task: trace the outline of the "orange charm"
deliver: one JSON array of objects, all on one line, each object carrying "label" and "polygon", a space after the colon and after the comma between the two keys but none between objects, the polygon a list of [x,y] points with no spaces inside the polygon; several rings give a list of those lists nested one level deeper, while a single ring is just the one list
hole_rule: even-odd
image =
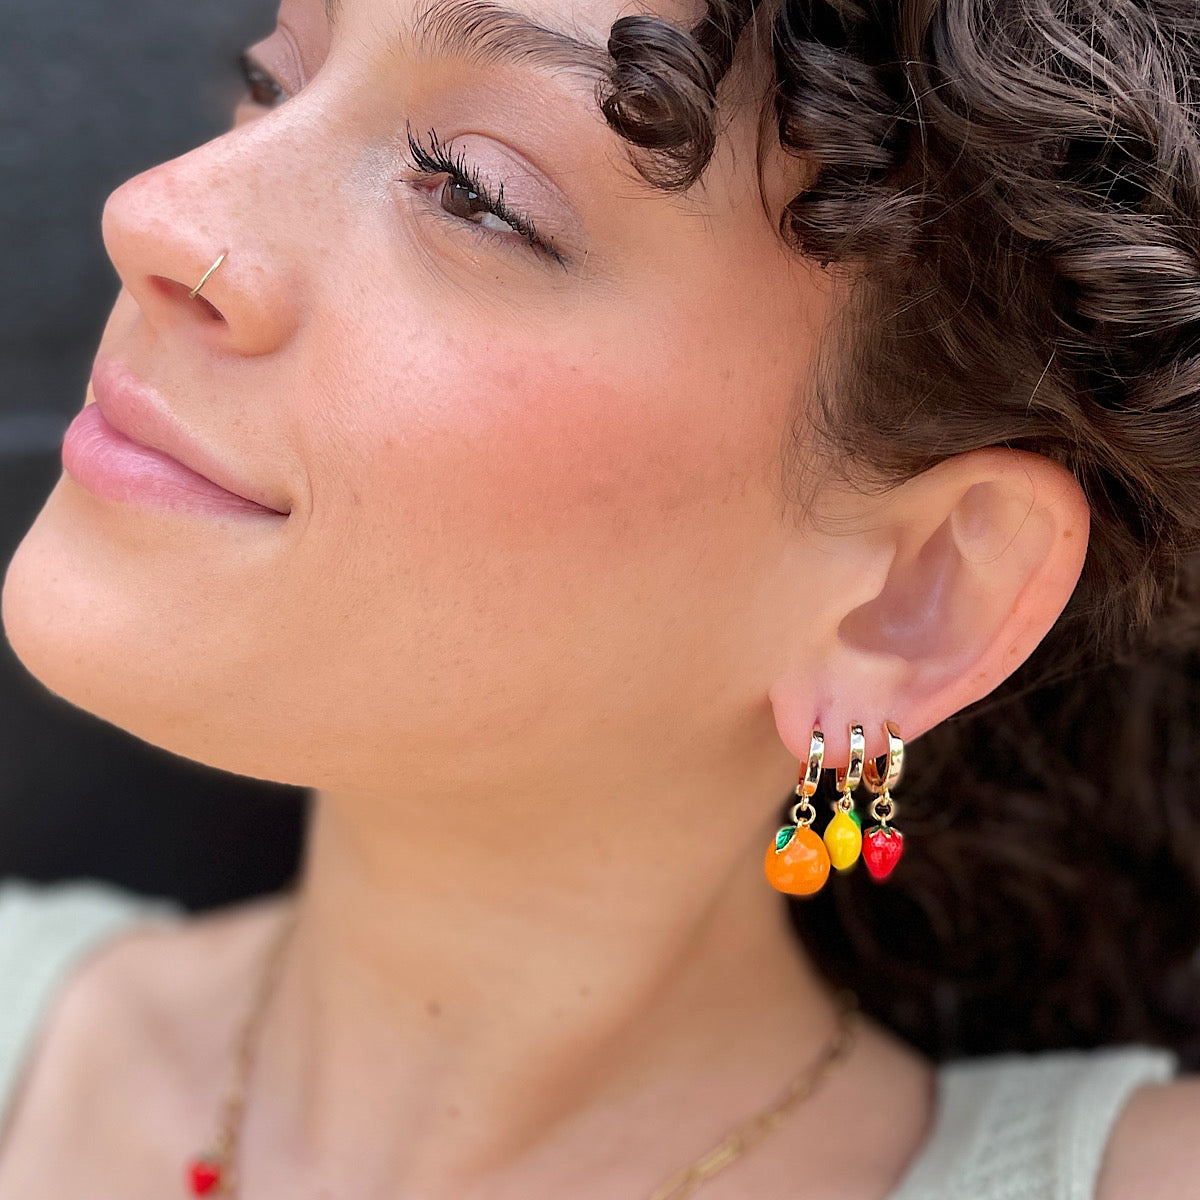
[{"label": "orange charm", "polygon": [[773,843],[767,851],[764,865],[768,880],[777,890],[794,895],[810,895],[820,890],[830,873],[831,863],[828,851],[822,839],[808,826],[798,826],[783,849],[777,850]]}]

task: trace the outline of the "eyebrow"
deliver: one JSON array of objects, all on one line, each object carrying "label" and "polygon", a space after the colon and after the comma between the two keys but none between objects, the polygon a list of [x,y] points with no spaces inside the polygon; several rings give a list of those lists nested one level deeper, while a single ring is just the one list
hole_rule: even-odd
[{"label": "eyebrow", "polygon": [[[400,31],[398,40],[426,53],[461,58],[497,65],[527,65],[555,71],[578,71],[599,76],[606,74],[611,62],[606,48],[540,24],[527,15],[505,7],[493,0],[433,0],[410,25]],[[324,0],[324,11],[331,27],[338,22],[342,0]]]}]

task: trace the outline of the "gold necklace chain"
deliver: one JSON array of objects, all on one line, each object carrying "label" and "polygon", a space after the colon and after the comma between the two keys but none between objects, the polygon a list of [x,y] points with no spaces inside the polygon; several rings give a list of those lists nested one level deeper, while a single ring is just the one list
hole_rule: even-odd
[{"label": "gold necklace chain", "polygon": [[[836,1027],[814,1058],[771,1104],[733,1129],[719,1144],[669,1178],[652,1193],[648,1200],[683,1200],[775,1131],[794,1107],[814,1094],[830,1071],[852,1049],[859,1012],[856,995],[847,989],[837,992]],[[222,1104],[219,1130],[210,1152],[193,1161],[189,1170],[193,1195],[214,1194],[236,1198],[239,1137],[245,1108],[246,1088],[265,1007],[282,963],[282,952],[297,918],[294,911],[275,939],[260,976],[253,1003],[238,1040],[233,1079]]]}]

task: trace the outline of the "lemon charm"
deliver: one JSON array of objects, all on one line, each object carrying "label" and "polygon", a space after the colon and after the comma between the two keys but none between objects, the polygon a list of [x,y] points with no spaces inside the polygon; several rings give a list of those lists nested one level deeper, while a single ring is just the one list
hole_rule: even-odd
[{"label": "lemon charm", "polygon": [[859,826],[848,812],[837,806],[835,813],[824,831],[824,840],[832,866],[839,870],[847,870],[859,859],[862,843],[862,834]]},{"label": "lemon charm", "polygon": [[847,870],[859,860],[862,847],[861,820],[856,812],[852,794],[862,780],[865,758],[865,739],[863,727],[855,722],[849,726],[849,759],[846,769],[836,769],[835,782],[840,795],[832,805],[834,813],[824,832],[824,840],[833,867],[841,871]]}]

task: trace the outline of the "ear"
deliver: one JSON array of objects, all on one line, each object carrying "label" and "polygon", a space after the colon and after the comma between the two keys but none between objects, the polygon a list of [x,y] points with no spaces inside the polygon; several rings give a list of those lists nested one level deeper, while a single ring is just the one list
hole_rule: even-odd
[{"label": "ear", "polygon": [[823,727],[830,766],[847,760],[849,723],[864,725],[869,755],[886,750],[883,722],[892,719],[908,741],[987,694],[1024,662],[1062,612],[1080,576],[1086,551],[1089,523],[1088,504],[1073,474],[1050,459],[1028,452],[992,447],[951,458],[878,497],[826,540],[825,557],[846,566],[847,586],[827,590],[804,667],[786,667],[769,691],[780,736],[798,760],[806,757],[813,724]]}]

